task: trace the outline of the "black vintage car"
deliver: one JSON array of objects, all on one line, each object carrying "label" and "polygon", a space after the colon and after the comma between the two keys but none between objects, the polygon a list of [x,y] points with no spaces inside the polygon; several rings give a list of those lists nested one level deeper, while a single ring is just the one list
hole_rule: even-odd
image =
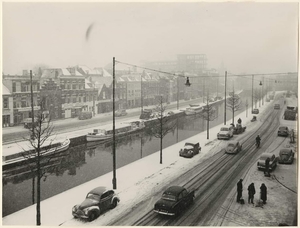
[{"label": "black vintage car", "polygon": [[157,201],[154,206],[154,212],[165,215],[174,216],[178,215],[181,212],[188,206],[193,203],[195,197],[194,194],[194,190],[193,190],[189,192],[184,187],[178,186],[172,186],[165,190],[160,200]]},{"label": "black vintage car", "polygon": [[186,144],[185,142],[184,148],[179,151],[179,156],[189,158],[191,158],[195,155],[200,153],[198,152],[202,150],[201,149],[199,142],[197,143],[191,143],[187,142]]},{"label": "black vintage car", "polygon": [[97,187],[89,192],[86,197],[86,198],[81,204],[77,205],[74,206],[72,210],[72,215],[76,218],[82,218],[87,219],[90,221],[92,221],[100,215],[100,214],[108,209],[115,208],[120,200],[115,194],[113,190],[108,189],[105,187]]}]

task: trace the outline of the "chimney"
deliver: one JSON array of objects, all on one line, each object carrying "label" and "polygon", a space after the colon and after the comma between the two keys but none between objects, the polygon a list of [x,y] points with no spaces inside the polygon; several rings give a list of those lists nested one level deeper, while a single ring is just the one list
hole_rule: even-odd
[{"label": "chimney", "polygon": [[28,70],[23,70],[23,76],[28,76]]}]

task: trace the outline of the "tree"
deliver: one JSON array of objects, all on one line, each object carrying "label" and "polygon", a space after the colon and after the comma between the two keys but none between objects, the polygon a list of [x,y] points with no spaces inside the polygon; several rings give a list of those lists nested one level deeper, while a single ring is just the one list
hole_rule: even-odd
[{"label": "tree", "polygon": [[229,96],[226,100],[226,105],[228,109],[232,112],[232,122],[234,125],[234,116],[236,115],[234,115],[236,111],[240,110],[241,106],[241,101],[239,95],[235,94],[234,88],[233,87],[233,92],[231,92],[230,91]]},{"label": "tree", "polygon": [[214,107],[210,104],[209,103],[209,91],[207,91],[206,101],[206,105],[204,106],[203,111],[199,114],[201,118],[202,118],[207,121],[207,139],[209,139],[209,122],[215,120],[217,118],[216,111],[215,107]]},{"label": "tree", "polygon": [[[56,152],[57,148],[61,144],[52,144],[55,138],[51,138],[54,128],[51,122],[51,115],[46,118],[43,112],[45,109],[44,98],[40,104],[40,110],[34,113],[34,120],[33,127],[29,129],[29,136],[23,139],[28,141],[32,150],[27,150],[23,149],[22,155],[25,159],[25,162],[29,167],[34,175],[33,176],[33,190],[32,188],[33,197],[34,199],[34,178],[36,177],[37,181],[36,186],[37,191],[36,194],[36,225],[41,225],[41,210],[40,206],[41,198],[41,180],[44,176],[44,182],[47,176],[46,173],[49,172],[49,164],[52,159],[62,157],[62,155],[58,155],[54,152]],[[49,156],[50,150],[52,150]]]},{"label": "tree", "polygon": [[162,144],[164,136],[165,136],[170,132],[174,130],[176,126],[176,120],[172,119],[171,119],[165,115],[166,107],[166,105],[163,105],[164,101],[163,97],[161,95],[157,100],[157,104],[154,110],[156,113],[156,119],[152,125],[147,130],[150,135],[160,139],[160,164],[162,164]]}]

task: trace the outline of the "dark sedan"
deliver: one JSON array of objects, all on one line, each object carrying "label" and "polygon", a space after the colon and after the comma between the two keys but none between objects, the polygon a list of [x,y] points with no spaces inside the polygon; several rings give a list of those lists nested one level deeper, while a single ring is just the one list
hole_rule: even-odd
[{"label": "dark sedan", "polygon": [[288,127],[284,126],[280,126],[278,130],[278,136],[282,136],[287,137],[289,135],[289,131]]},{"label": "dark sedan", "polygon": [[198,152],[202,150],[201,149],[199,142],[197,143],[187,143],[189,142],[185,143],[184,148],[179,151],[179,156],[188,158],[192,158],[195,155],[200,153]]},{"label": "dark sedan", "polygon": [[72,215],[76,218],[82,218],[87,219],[91,221],[98,217],[103,211],[113,208],[117,206],[117,204],[120,200],[115,194],[113,190],[108,189],[105,187],[97,187],[89,192],[86,197],[86,198],[81,204],[77,205],[74,206],[72,210]]},{"label": "dark sedan", "polygon": [[283,148],[285,149],[281,149],[279,153],[278,163],[283,164],[292,164],[294,159],[294,154],[293,150],[288,148]]},{"label": "dark sedan", "polygon": [[157,201],[154,206],[154,212],[165,215],[174,216],[178,215],[179,213],[183,211],[183,209],[193,203],[194,199],[194,190],[193,190],[189,192],[184,187],[178,186],[172,186],[165,190],[160,200]]}]

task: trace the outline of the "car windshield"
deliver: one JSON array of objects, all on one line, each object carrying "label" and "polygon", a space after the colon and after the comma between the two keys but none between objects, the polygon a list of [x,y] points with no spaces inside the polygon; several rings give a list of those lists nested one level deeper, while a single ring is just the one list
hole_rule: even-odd
[{"label": "car windshield", "polygon": [[176,196],[168,194],[163,194],[162,197],[162,199],[170,201],[176,201]]},{"label": "car windshield", "polygon": [[194,147],[190,145],[185,145],[184,148],[187,149],[193,149]]},{"label": "car windshield", "polygon": [[229,129],[224,127],[220,129],[222,130],[220,131],[229,131]]},{"label": "car windshield", "polygon": [[235,144],[231,143],[230,144],[229,142],[228,147],[235,147]]},{"label": "car windshield", "polygon": [[99,195],[93,194],[94,193],[89,193],[86,198],[90,199],[97,200],[99,201],[100,199]]}]

